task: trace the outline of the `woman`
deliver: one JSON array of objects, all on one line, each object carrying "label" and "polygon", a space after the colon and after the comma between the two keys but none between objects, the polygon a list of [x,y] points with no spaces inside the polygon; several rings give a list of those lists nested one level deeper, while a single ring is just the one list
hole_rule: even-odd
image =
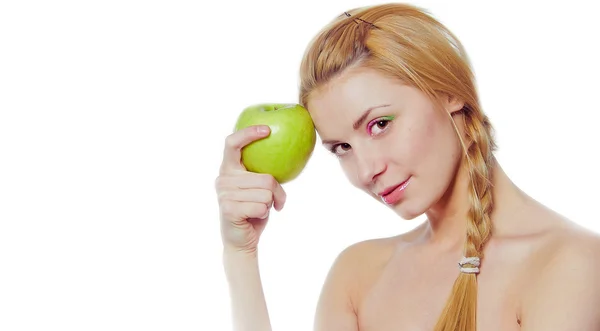
[{"label": "woman", "polygon": [[[600,241],[597,235],[583,229],[534,200],[512,183],[494,157],[495,144],[490,122],[481,109],[467,55],[458,39],[433,17],[416,7],[399,4],[386,4],[346,12],[323,29],[308,47],[301,66],[300,101],[309,111],[325,147],[337,156],[344,171],[352,184],[408,220],[426,213],[427,221],[410,232],[392,237],[359,242],[343,251],[332,266],[321,293],[316,314],[315,331],[443,330],[447,331],[496,330],[600,330]],[[254,126],[227,136],[222,166],[216,185],[220,206],[225,268],[232,296],[234,323],[238,330],[271,330],[258,269],[257,244],[268,219],[270,208],[282,209],[286,199],[284,190],[271,176],[246,172],[240,161],[240,150],[246,145],[269,134],[268,127]]]}]

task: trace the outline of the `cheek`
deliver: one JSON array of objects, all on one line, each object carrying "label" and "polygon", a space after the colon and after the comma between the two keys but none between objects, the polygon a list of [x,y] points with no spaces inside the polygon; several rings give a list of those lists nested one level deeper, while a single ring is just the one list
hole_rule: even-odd
[{"label": "cheek", "polygon": [[401,146],[404,148],[403,154],[406,161],[413,167],[418,168],[412,170],[418,170],[422,162],[436,150],[436,141],[435,124],[428,122],[424,122],[423,125],[414,124],[410,126],[404,131],[400,141],[405,141]]},{"label": "cheek", "polygon": [[340,165],[347,179],[354,187],[361,188],[361,184],[358,178],[358,171],[356,165],[352,160],[345,159],[343,160],[339,160]]},{"label": "cheek", "polygon": [[413,170],[425,172],[443,172],[443,168],[449,167],[453,163],[457,156],[456,139],[456,135],[452,127],[442,119],[436,116],[432,116],[424,120],[422,125],[414,125],[408,129],[409,141],[407,145],[408,150],[407,153]]},{"label": "cheek", "polygon": [[339,160],[340,165],[347,179],[353,186],[361,189],[365,189],[364,177],[366,173],[373,175],[385,170],[387,165],[397,159],[403,159],[406,152],[401,150],[394,149],[392,141],[396,141],[395,146],[402,145],[397,143],[399,137],[394,137],[391,135],[385,139],[379,140],[362,140],[353,144],[353,150],[351,154]]}]

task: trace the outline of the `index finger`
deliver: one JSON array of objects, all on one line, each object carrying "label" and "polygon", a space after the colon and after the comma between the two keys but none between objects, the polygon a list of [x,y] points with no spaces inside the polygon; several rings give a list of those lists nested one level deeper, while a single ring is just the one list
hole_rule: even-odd
[{"label": "index finger", "polygon": [[241,160],[241,149],[254,141],[264,138],[270,134],[270,128],[266,125],[252,125],[237,131],[229,135],[225,140],[225,144],[221,168],[221,172],[229,170],[245,170]]}]

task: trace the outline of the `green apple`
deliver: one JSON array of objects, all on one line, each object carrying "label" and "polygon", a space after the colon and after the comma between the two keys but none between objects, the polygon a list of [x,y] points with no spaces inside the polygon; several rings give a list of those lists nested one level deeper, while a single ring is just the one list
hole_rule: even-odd
[{"label": "green apple", "polygon": [[242,162],[248,171],[271,174],[281,185],[294,179],[302,172],[311,156],[316,142],[316,134],[314,124],[307,110],[299,104],[265,103],[248,106],[242,111],[237,120],[235,127],[235,131],[254,125],[266,125],[270,127],[270,136],[257,140],[245,146],[242,150]]}]

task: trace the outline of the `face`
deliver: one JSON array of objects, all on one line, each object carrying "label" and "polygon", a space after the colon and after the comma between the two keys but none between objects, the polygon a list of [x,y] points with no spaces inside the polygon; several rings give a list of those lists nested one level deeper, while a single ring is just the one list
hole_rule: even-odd
[{"label": "face", "polygon": [[461,160],[462,148],[449,115],[453,113],[456,125],[462,133],[462,120],[458,120],[461,115],[457,113],[464,105],[458,100],[447,96],[438,98],[445,109],[440,110],[418,89],[404,84],[399,80],[388,77],[372,69],[358,67],[349,69],[309,95],[307,106],[325,148],[336,155],[347,177],[353,185],[390,207],[404,219],[412,219],[422,214],[443,197],[451,184]]}]

